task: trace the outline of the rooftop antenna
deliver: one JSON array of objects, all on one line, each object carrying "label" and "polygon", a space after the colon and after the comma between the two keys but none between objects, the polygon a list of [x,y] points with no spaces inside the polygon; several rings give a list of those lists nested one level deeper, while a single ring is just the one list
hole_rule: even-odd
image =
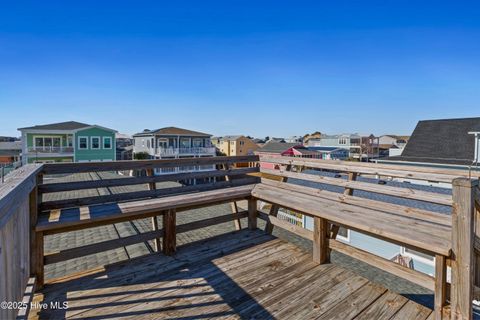
[{"label": "rooftop antenna", "polygon": [[479,160],[480,154],[479,156],[480,150],[480,132],[476,131],[477,132],[468,132],[468,134],[470,134],[474,135],[475,139],[475,140],[474,159],[471,166],[469,166],[469,178],[471,178],[471,170],[473,165],[474,166],[478,168]]}]

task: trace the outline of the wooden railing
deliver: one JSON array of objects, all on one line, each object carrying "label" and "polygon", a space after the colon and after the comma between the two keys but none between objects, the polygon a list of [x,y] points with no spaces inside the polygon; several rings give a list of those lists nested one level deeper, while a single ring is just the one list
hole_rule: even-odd
[{"label": "wooden railing", "polygon": [[[273,193],[269,214],[260,213],[259,217],[267,221],[266,231],[271,233],[273,226],[282,228],[314,242],[314,260],[321,264],[329,260],[329,249],[337,251],[394,274],[433,291],[435,295],[435,317],[440,320],[444,314],[451,314],[452,319],[470,319],[472,315],[472,301],[475,293],[480,293],[480,223],[480,192],[478,186],[478,172],[473,173],[463,170],[448,170],[435,168],[408,166],[378,165],[367,163],[294,158],[289,157],[275,158],[262,157],[260,161],[274,164],[278,170],[262,169],[262,184],[267,193],[262,194],[262,189],[255,188],[252,194],[263,201],[268,197],[268,190],[283,189],[292,199],[306,195],[315,197],[305,197],[305,201],[310,201],[313,205],[310,210],[306,205],[296,205],[294,201],[276,200],[281,198],[281,192]],[[340,226],[378,238],[423,252],[435,257],[435,275],[431,276],[403,266],[335,239]],[[411,219],[411,230],[405,232],[415,238],[415,232],[433,231],[438,233],[447,232],[451,234],[449,249],[441,253],[437,247],[428,243],[422,245],[421,236],[416,245],[413,240],[404,242],[407,237],[399,236],[382,229],[368,228],[370,216],[376,212],[385,212]],[[432,182],[450,183],[452,187],[452,195],[404,187],[398,187],[357,180],[362,174],[370,178],[399,178]],[[451,207],[451,216],[413,207],[360,197],[354,195],[354,189],[392,197]],[[308,230],[281,220],[276,216],[280,207],[296,210],[314,219],[314,230]],[[364,214],[365,218],[363,222],[348,221],[349,210],[344,204],[355,206],[355,212]],[[319,185],[345,188],[343,195],[323,189],[317,189]],[[432,227],[422,230],[419,220],[432,223]],[[451,283],[446,282],[447,265],[451,267]],[[337,173],[336,178],[331,174],[318,174],[322,171]],[[288,179],[295,179],[296,183],[284,184]],[[348,179],[339,178],[338,173],[344,174]],[[334,208],[346,214],[335,214]],[[317,187],[312,187],[311,182],[316,183]],[[306,184],[298,183],[305,180]]]},{"label": "wooden railing", "polygon": [[[335,250],[397,275],[435,292],[435,315],[439,318],[448,313],[455,319],[470,319],[473,294],[480,291],[480,194],[477,179],[469,179],[466,171],[416,167],[403,167],[332,161],[279,158],[261,160],[276,162],[281,170],[259,170],[258,166],[235,168],[236,163],[258,163],[258,156],[240,157],[219,157],[91,163],[72,163],[28,165],[11,174],[8,180],[0,188],[0,301],[19,301],[31,298],[33,281],[39,289],[44,283],[44,266],[50,264],[151,240],[155,241],[155,250],[171,255],[176,251],[176,234],[230,221],[234,222],[237,229],[241,228],[240,218],[248,218],[249,229],[257,229],[257,218],[266,220],[266,233],[271,233],[274,227],[280,227],[312,241],[314,245],[313,258],[318,264],[329,261],[330,250]],[[436,267],[434,276],[423,274],[349,245],[336,239],[339,227],[344,227],[434,255]],[[43,239],[47,235],[146,218],[152,219],[152,231],[80,247],[45,253]],[[403,244],[404,234],[397,237],[387,225],[384,230],[370,225],[375,213],[389,211],[412,221],[409,232],[435,230],[425,226],[421,220],[438,226],[438,231],[450,234],[448,245],[408,241]],[[361,175],[401,178],[452,183],[452,195],[439,194],[413,188],[395,188],[389,185],[376,184],[357,179]],[[177,212],[221,203],[232,203],[232,213],[184,224],[177,224],[176,218]],[[451,216],[438,214],[427,210],[358,197],[355,189],[392,197],[452,207]],[[281,207],[314,217],[314,230],[308,230],[276,216]],[[257,212],[257,188],[267,190],[275,188],[286,197],[272,199],[270,212]],[[214,165],[217,170],[209,171],[153,175],[156,168]],[[285,182],[295,179],[343,188],[343,194]],[[346,174],[347,180],[312,174],[306,168]],[[0,319],[9,319],[15,316],[14,311],[1,309]],[[118,176],[116,171],[138,171],[137,176]],[[243,212],[237,204],[238,200],[248,200],[248,206]],[[451,268],[452,279],[450,284],[446,280],[447,265]],[[307,201],[318,201],[321,205],[306,206]],[[100,195],[92,196],[92,191],[108,190]],[[354,211],[345,210],[345,204],[354,207]],[[164,181],[177,184],[163,187]],[[362,214],[364,218],[357,221],[353,218]],[[159,228],[158,218],[162,218],[163,226]],[[303,210],[295,210],[298,204]]]}]

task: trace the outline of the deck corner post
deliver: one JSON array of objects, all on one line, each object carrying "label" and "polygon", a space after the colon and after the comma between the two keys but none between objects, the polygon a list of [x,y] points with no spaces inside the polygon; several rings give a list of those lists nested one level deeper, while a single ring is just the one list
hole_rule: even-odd
[{"label": "deck corner post", "polygon": [[330,262],[329,236],[329,231],[330,233],[328,222],[327,220],[319,217],[314,217],[313,245],[313,262],[320,264],[324,264]]},{"label": "deck corner post", "polygon": [[163,231],[164,229],[163,238],[163,250],[165,255],[173,255],[176,250],[176,212],[174,209],[170,209],[163,214]]},{"label": "deck corner post", "polygon": [[257,214],[258,216],[257,209],[257,199],[253,198],[249,198],[251,199],[248,199],[248,227],[250,230],[254,230],[257,229]]},{"label": "deck corner post", "polygon": [[29,234],[30,242],[30,275],[35,276],[36,278],[36,287],[40,289],[43,287],[44,277],[44,241],[42,232],[36,232],[35,229],[38,221],[39,207],[42,201],[42,197],[38,190],[38,186],[43,183],[43,174],[39,173],[36,177],[36,182],[35,186],[31,191],[29,195],[29,216],[30,236]]},{"label": "deck corner post", "polygon": [[475,189],[478,185],[478,181],[465,178],[455,178],[452,183],[453,204],[452,209],[452,254],[451,271],[452,275],[451,286],[451,319],[472,319],[472,314],[473,287],[474,227],[474,215],[475,205],[474,203]]}]

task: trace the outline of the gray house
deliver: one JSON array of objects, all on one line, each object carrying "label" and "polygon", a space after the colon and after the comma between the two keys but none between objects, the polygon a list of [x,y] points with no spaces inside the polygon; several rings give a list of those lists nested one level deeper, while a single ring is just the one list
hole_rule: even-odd
[{"label": "gray house", "polygon": [[349,152],[349,157],[358,159],[369,158],[378,156],[378,138],[372,135],[364,135],[356,133],[353,134],[347,133],[346,134],[330,135],[322,134],[320,138],[313,138],[308,140],[307,147],[326,147],[347,149]]}]

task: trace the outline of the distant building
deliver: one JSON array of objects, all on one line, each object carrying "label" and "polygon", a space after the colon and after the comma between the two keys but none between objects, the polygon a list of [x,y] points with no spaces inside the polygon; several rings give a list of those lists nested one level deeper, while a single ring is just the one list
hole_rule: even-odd
[{"label": "distant building", "polygon": [[22,159],[23,163],[73,162],[79,162],[112,161],[116,159],[115,148],[115,130],[96,125],[91,125],[72,121],[20,128],[18,129],[22,134]]},{"label": "distant building", "polygon": [[287,139],[286,137],[285,142],[290,143],[297,143],[302,144],[303,142],[303,137],[301,136],[293,136],[288,138]]},{"label": "distant building", "polygon": [[480,157],[479,153],[480,145],[480,117],[475,118],[444,119],[436,120],[429,120],[419,121],[403,151],[400,156],[392,156],[385,159],[379,159],[377,162],[395,164],[431,166],[453,168],[467,168],[480,165]]},{"label": "distant building", "polygon": [[378,138],[379,142],[379,157],[386,157],[396,155],[400,155],[402,152],[410,137],[409,136],[387,135],[383,135]]},{"label": "distant building", "polygon": [[267,157],[281,157],[283,153],[287,151],[287,150],[296,146],[304,147],[296,143],[288,143],[282,142],[270,141],[266,143],[262,147],[256,151],[255,150],[255,154],[259,155],[260,165],[262,168],[273,169],[275,168],[274,164],[262,162],[262,158]]},{"label": "distant building", "polygon": [[378,138],[373,135],[363,135],[354,133],[356,134],[348,134],[330,135],[322,134],[320,138],[312,138],[308,140],[307,147],[326,147],[347,149],[349,152],[349,157],[361,160],[378,157]]},{"label": "distant building", "polygon": [[0,142],[11,142],[18,141],[19,139],[15,137],[1,136],[0,137]]},{"label": "distant building", "polygon": [[349,155],[349,150],[344,148],[330,147],[308,147],[308,149],[316,152],[320,154],[320,159],[327,160],[344,160],[348,159]]},{"label": "distant building", "polygon": [[253,155],[255,151],[259,148],[252,140],[242,135],[228,135],[221,137],[212,137],[211,140],[213,145],[217,148],[219,152],[228,156],[232,156]]},{"label": "distant building", "polygon": [[[133,135],[134,143],[133,151],[134,155],[141,153],[146,154],[148,158],[153,159],[203,157],[210,157],[216,155],[216,149],[211,143],[211,135],[205,133],[174,127],[159,128],[161,129],[150,130],[146,129],[142,132]],[[156,170],[157,174],[177,172],[180,171],[192,171],[211,170],[215,168],[211,165],[206,166],[199,166],[175,168],[165,168],[160,170]]]},{"label": "distant building", "polygon": [[19,162],[21,159],[22,146],[22,142],[20,141],[11,141],[7,142],[0,142],[0,165],[10,164],[12,163]]},{"label": "distant building", "polygon": [[116,159],[119,160],[133,160],[133,138],[127,134],[123,134],[117,133],[116,136]]}]

